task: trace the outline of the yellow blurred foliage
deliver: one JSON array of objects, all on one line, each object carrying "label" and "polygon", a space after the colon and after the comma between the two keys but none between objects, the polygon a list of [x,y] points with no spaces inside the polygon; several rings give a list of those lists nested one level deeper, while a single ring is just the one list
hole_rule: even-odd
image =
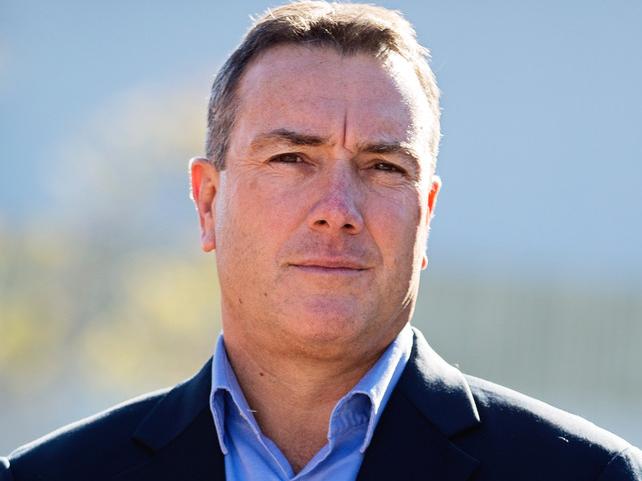
[{"label": "yellow blurred foliage", "polygon": [[197,222],[188,198],[187,159],[202,152],[205,123],[204,95],[188,85],[166,87],[145,85],[114,95],[52,152],[53,166],[49,181],[55,213],[39,219],[37,212],[20,227],[0,225],[0,386],[16,394],[39,392],[55,383],[73,382],[91,388],[131,392],[171,384],[194,372],[212,351],[219,328],[218,289],[213,255],[195,257]]},{"label": "yellow blurred foliage", "polygon": [[175,382],[193,373],[212,352],[216,336],[220,328],[218,288],[213,257],[191,261],[175,258],[169,260],[166,253],[159,252],[155,255],[147,255],[137,259],[122,270],[119,302],[112,304],[107,312],[102,312],[89,325],[80,341],[84,355],[88,362],[87,369],[101,375],[88,377],[107,387],[150,389]]},{"label": "yellow blurred foliage", "polygon": [[[0,376],[5,388],[12,391],[31,390],[45,383],[63,367],[58,361],[57,351],[69,334],[71,327],[68,299],[63,293],[59,279],[60,268],[65,262],[66,255],[58,239],[52,237],[46,242],[38,242],[35,236],[21,232],[10,233],[7,229],[0,232]],[[29,380],[28,387],[25,379]]]}]

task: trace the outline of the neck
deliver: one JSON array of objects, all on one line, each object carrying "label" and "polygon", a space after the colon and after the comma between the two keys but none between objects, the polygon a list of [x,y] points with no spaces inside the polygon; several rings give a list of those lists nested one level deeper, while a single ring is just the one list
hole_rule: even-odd
[{"label": "neck", "polygon": [[293,404],[293,408],[305,412],[323,402],[334,403],[349,391],[372,366],[381,355],[387,344],[373,352],[365,353],[357,359],[346,355],[344,359],[323,360],[318,358],[310,359],[293,356],[275,356],[273,352],[265,352],[249,343],[239,342],[225,330],[225,344],[227,353],[236,375],[249,403],[256,399],[254,409],[260,404],[276,400],[275,404],[282,403],[285,398]]},{"label": "neck", "polygon": [[363,376],[374,364],[394,337],[384,342],[379,348],[364,352],[354,349],[347,355],[324,358],[287,355],[283,350],[272,350],[254,342],[251,336],[225,329],[225,344],[228,357],[248,402],[263,433],[278,445],[296,473],[326,444],[329,419],[335,405]]}]

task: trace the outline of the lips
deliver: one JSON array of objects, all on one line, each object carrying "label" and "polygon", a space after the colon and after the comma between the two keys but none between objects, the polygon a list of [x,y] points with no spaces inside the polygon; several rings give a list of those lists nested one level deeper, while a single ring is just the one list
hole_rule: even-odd
[{"label": "lips", "polygon": [[350,259],[338,258],[329,258],[325,259],[311,259],[290,263],[290,265],[305,268],[318,268],[332,270],[332,269],[341,270],[355,270],[359,271],[368,269],[368,266],[362,263]]},{"label": "lips", "polygon": [[317,258],[313,259],[307,259],[289,263],[289,266],[294,268],[298,271],[308,274],[327,276],[357,276],[369,270],[369,266],[362,262],[356,260],[345,258]]}]

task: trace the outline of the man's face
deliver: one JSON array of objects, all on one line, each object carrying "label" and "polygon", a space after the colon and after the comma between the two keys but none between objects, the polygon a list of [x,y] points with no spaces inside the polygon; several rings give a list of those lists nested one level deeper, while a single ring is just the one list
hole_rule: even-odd
[{"label": "man's face", "polygon": [[[232,335],[249,348],[257,343],[269,349],[303,351],[321,356],[344,355],[348,347],[355,353],[384,347],[406,323],[414,307],[421,267],[425,267],[425,247],[431,212],[440,183],[432,174],[428,143],[433,126],[426,99],[409,63],[394,55],[384,62],[365,55],[342,56],[330,48],[281,46],[269,50],[251,63],[241,80],[237,94],[240,104],[229,146],[225,170],[217,172],[203,161],[192,164],[193,185],[202,225],[204,250],[216,249],[226,343]],[[212,196],[197,191],[207,191],[210,185]]]}]

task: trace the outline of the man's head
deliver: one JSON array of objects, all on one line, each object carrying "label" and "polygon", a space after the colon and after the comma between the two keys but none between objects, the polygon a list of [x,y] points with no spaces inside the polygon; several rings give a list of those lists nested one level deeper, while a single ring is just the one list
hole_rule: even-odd
[{"label": "man's head", "polygon": [[[304,41],[275,41],[268,49],[259,46],[229,89],[229,98],[215,86],[210,125],[224,124],[225,109],[234,112],[224,135],[220,126],[210,130],[211,157],[192,161],[192,188],[201,223],[203,249],[216,250],[226,345],[326,358],[362,357],[384,348],[408,320],[414,308],[421,268],[426,266],[425,250],[430,222],[440,184],[434,173],[438,120],[437,93],[431,74],[417,75],[420,47],[376,47],[369,37],[364,40],[369,47],[358,47],[357,33],[374,36],[378,28],[383,37],[414,40],[411,29],[395,33],[392,25],[410,27],[396,14],[370,6],[332,5],[318,2],[293,4],[276,10],[257,23],[242,45],[249,43],[266,21],[287,22]],[[343,43],[328,40],[319,25],[336,10],[331,35]],[[315,25],[321,40],[313,42],[305,32]],[[316,20],[290,19],[299,11]],[[353,32],[349,20],[366,26]]]},{"label": "man's head", "polygon": [[424,90],[432,116],[431,129],[426,138],[428,142],[434,169],[440,138],[440,124],[439,93],[433,73],[428,64],[429,52],[417,42],[414,28],[397,12],[371,5],[342,3],[329,3],[322,1],[306,1],[285,5],[268,11],[256,21],[243,40],[219,71],[212,85],[208,114],[208,123],[206,143],[206,157],[220,169],[224,169],[230,135],[232,131],[240,101],[237,95],[238,84],[248,66],[265,51],[283,44],[315,46],[333,49],[346,56],[362,53],[383,60],[393,53],[400,55],[412,66]]}]

